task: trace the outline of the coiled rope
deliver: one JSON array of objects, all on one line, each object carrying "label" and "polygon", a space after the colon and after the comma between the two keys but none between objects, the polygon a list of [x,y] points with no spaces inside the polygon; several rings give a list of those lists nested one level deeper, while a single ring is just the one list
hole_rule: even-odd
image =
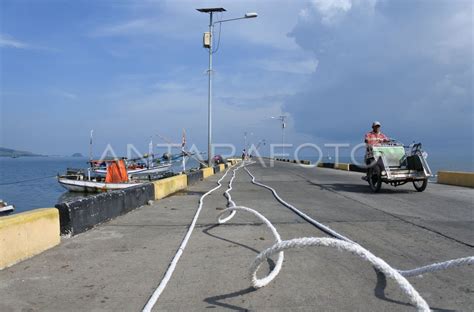
[{"label": "coiled rope", "polygon": [[[386,277],[393,279],[407,296],[412,304],[416,307],[418,311],[430,311],[429,306],[417,291],[405,277],[418,275],[429,272],[439,271],[458,266],[474,264],[474,257],[466,257],[433,264],[405,271],[393,268],[382,259],[377,257],[363,247],[324,225],[313,219],[282,199],[272,187],[256,181],[255,177],[245,166],[250,163],[243,162],[240,166],[235,169],[225,194],[228,200],[228,208],[222,211],[217,217],[218,223],[221,224],[230,220],[236,213],[236,211],[244,211],[252,214],[264,222],[271,231],[275,239],[276,243],[263,251],[257,256],[250,268],[250,276],[252,284],[256,289],[265,286],[269,283],[277,276],[280,271],[284,256],[283,251],[292,248],[315,247],[319,246],[336,248],[340,251],[346,251],[358,256],[372,264],[377,270],[385,274]],[[280,203],[289,208],[308,222],[312,224],[328,234],[336,238],[305,237],[282,241],[278,232],[268,219],[253,209],[242,206],[236,206],[230,194],[236,171],[243,167],[252,178],[252,183],[270,190],[274,196]],[[255,276],[261,264],[275,253],[278,253],[278,261],[276,266],[266,277],[259,279]],[[221,216],[230,213],[226,218],[222,219]]]}]

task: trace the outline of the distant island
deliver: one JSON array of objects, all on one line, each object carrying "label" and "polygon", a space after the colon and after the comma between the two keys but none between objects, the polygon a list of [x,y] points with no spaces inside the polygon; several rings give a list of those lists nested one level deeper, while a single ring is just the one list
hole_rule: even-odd
[{"label": "distant island", "polygon": [[84,157],[83,154],[79,153],[76,153],[72,154],[72,157]]},{"label": "distant island", "polygon": [[45,155],[36,154],[32,153],[32,152],[16,150],[7,148],[0,147],[0,157],[11,157],[15,158],[18,157],[28,157],[39,156],[43,156]]}]

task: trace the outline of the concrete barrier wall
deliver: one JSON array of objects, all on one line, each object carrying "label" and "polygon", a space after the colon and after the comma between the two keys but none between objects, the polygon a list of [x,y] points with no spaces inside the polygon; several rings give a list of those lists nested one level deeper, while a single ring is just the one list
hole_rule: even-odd
[{"label": "concrete barrier wall", "polygon": [[175,176],[168,178],[159,180],[153,182],[154,186],[154,199],[160,199],[165,197],[180,190],[187,188],[187,176],[183,174]]},{"label": "concrete barrier wall", "polygon": [[354,164],[342,163],[337,164],[333,163],[325,163],[321,162],[317,164],[317,167],[326,168],[330,168],[342,170],[358,172],[364,173],[366,172],[366,168],[360,167]]},{"label": "concrete barrier wall", "polygon": [[57,209],[53,208],[42,208],[33,210],[26,212],[0,218],[0,270],[4,268],[31,257],[57,245],[60,243],[60,233],[59,214]]},{"label": "concrete barrier wall", "polygon": [[191,172],[186,174],[187,178],[187,186],[192,185],[198,182],[203,180],[203,173],[201,170],[197,170],[199,171]]},{"label": "concrete barrier wall", "polygon": [[205,179],[209,177],[210,176],[214,175],[214,169],[211,167],[207,167],[209,168],[205,168],[201,169],[201,170],[203,174],[203,179]]},{"label": "concrete barrier wall", "polygon": [[102,223],[124,214],[141,206],[147,204],[148,201],[155,199],[155,186],[151,183],[147,183],[142,185],[121,190],[99,194],[56,205],[56,207],[59,211],[60,217],[61,233],[75,235],[84,232],[98,224]]},{"label": "concrete barrier wall", "polygon": [[234,165],[241,161],[241,159],[239,158],[229,158],[226,160],[232,164],[230,165]]},{"label": "concrete barrier wall", "polygon": [[365,173],[367,172],[367,169],[364,167],[360,167],[354,164],[349,164],[349,171],[351,171]]},{"label": "concrete barrier wall", "polygon": [[463,172],[443,171],[439,171],[438,173],[438,177],[437,181],[441,184],[445,184],[459,186],[469,187],[473,188],[474,186],[474,173],[470,172]]},{"label": "concrete barrier wall", "polygon": [[334,165],[336,164],[332,163],[323,163],[325,162],[321,163],[320,162],[321,166],[319,167],[328,168],[334,168]]},{"label": "concrete barrier wall", "polygon": [[350,165],[346,163],[336,163],[338,164],[334,164],[334,168],[336,169],[348,171],[350,170]]},{"label": "concrete barrier wall", "polygon": [[220,169],[220,171],[224,171],[226,168],[225,164],[220,164],[218,165]]},{"label": "concrete barrier wall", "polygon": [[309,165],[312,163],[308,160],[294,160],[278,158],[272,159],[274,158],[261,157],[263,158],[271,160],[281,161],[284,162],[288,162],[298,164],[302,164]]}]

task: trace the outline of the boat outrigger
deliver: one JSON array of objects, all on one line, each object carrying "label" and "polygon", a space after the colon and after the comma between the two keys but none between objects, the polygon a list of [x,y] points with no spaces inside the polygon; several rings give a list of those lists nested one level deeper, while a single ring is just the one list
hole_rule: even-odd
[{"label": "boat outrigger", "polygon": [[[156,159],[153,154],[146,154],[141,158],[130,159],[122,158],[125,162],[128,175],[130,176],[139,175],[154,175],[170,171],[174,160],[181,157],[181,155],[170,155],[166,153],[161,157]],[[106,176],[107,172],[107,165],[106,161],[102,160],[91,160],[90,163],[93,172],[98,175],[102,176]],[[142,161],[146,158],[146,162]]]}]

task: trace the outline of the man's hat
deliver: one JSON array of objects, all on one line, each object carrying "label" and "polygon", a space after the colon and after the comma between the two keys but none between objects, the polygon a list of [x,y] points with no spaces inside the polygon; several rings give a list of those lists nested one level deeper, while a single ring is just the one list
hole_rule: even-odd
[{"label": "man's hat", "polygon": [[374,121],[372,125],[372,127],[379,126],[381,126],[381,123],[378,121]]}]

